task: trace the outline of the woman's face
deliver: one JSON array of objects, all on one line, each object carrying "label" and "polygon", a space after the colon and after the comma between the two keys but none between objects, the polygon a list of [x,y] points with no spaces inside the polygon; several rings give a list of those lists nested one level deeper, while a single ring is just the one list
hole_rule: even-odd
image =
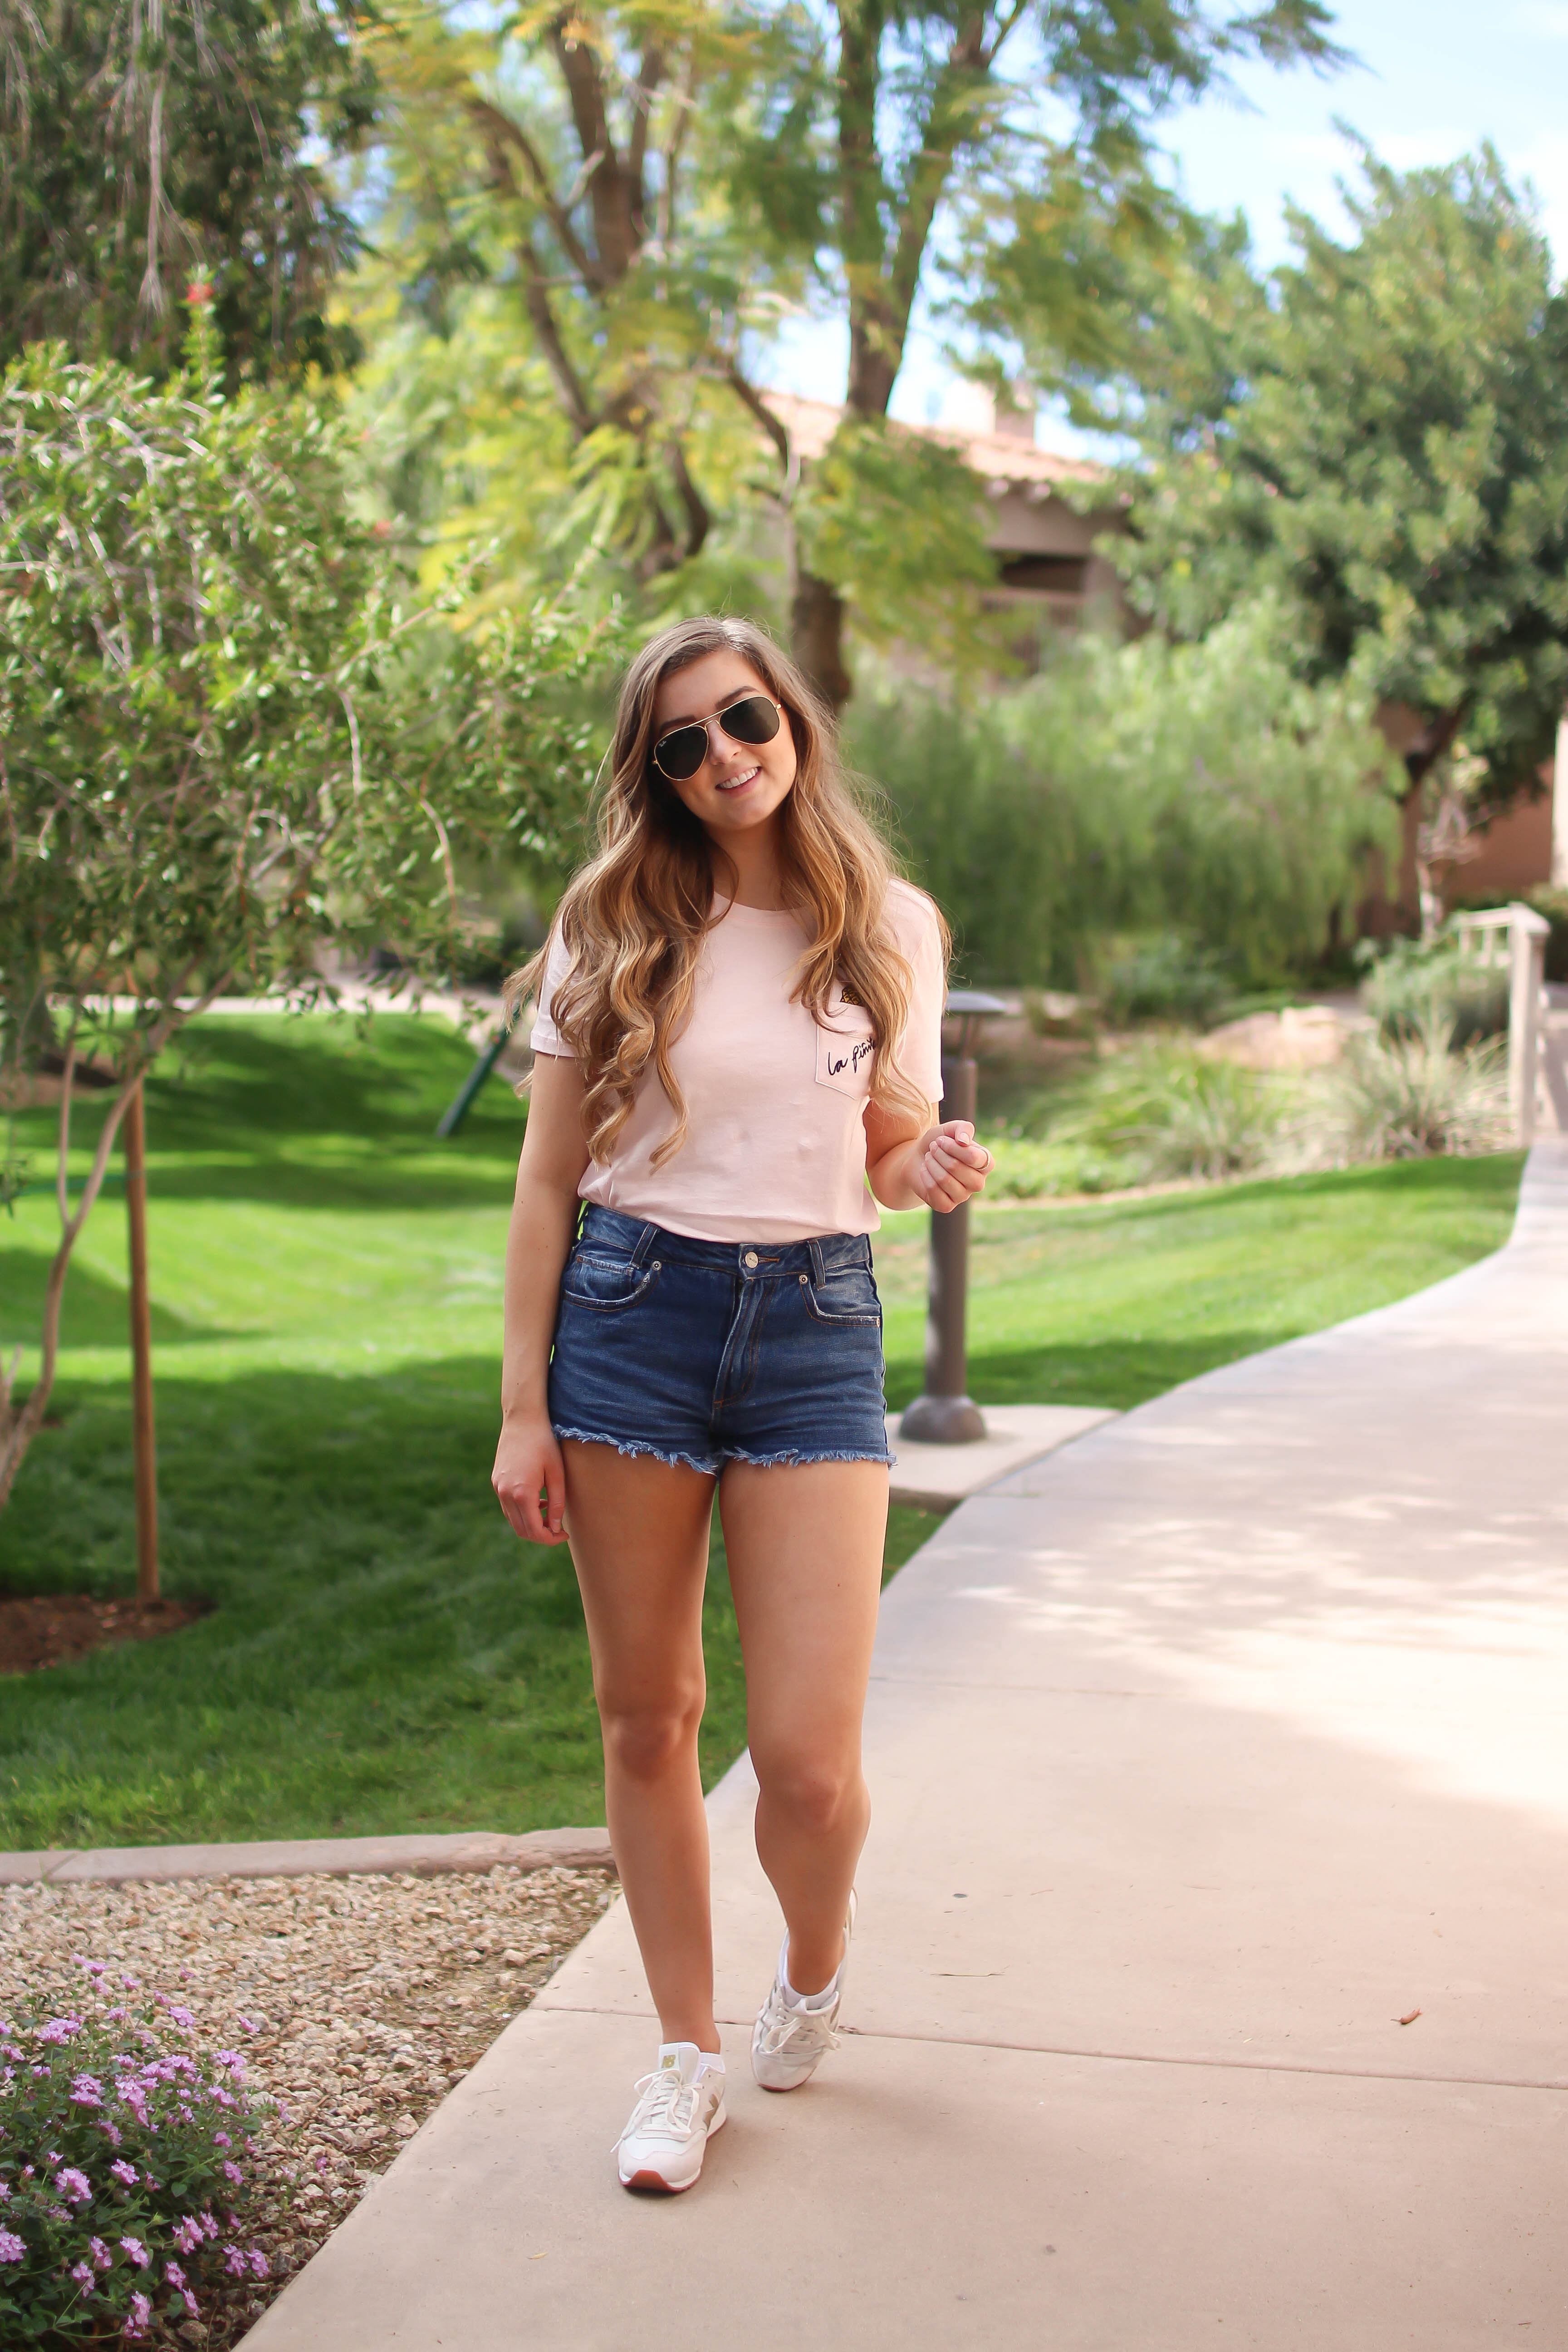
[{"label": "woman's face", "polygon": [[700,770],[686,781],[666,780],[683,803],[717,841],[745,832],[770,820],[792,789],[797,771],[795,745],[786,712],[772,741],[748,746],[725,734],[717,714],[748,695],[776,699],[756,672],[739,655],[721,649],[663,678],[655,693],[653,742],[678,727],[707,719],[708,753]]}]

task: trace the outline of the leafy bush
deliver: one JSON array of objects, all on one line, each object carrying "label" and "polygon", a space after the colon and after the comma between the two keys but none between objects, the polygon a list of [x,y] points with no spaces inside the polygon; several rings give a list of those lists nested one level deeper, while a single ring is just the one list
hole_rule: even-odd
[{"label": "leafy bush", "polygon": [[[1551,932],[1545,950],[1545,977],[1550,982],[1568,982],[1568,887],[1545,887],[1528,894],[1528,903],[1551,924]],[[1563,789],[1568,791],[1568,778],[1564,778]]]},{"label": "leafy bush", "polygon": [[1364,853],[1374,845],[1394,854],[1390,759],[1365,698],[1352,684],[1302,685],[1277,608],[1260,599],[1195,646],[1173,646],[1156,634],[1122,646],[1089,635],[1058,645],[1041,677],[970,709],[903,682],[857,698],[847,715],[849,756],[886,793],[915,873],[949,912],[969,974],[1027,985],[1076,986],[1087,942],[1104,932],[1180,932],[1194,952],[1229,961],[1242,984],[1272,982],[1320,955],[1337,911],[1347,913],[1364,891]]},{"label": "leafy bush", "polygon": [[1452,937],[1431,941],[1394,939],[1379,949],[1367,942],[1363,951],[1362,1001],[1387,1038],[1413,1040],[1435,1026],[1443,1028],[1448,1043],[1462,1046],[1474,1039],[1507,1031],[1509,980],[1506,967],[1481,965],[1474,957],[1462,953]]},{"label": "leafy bush", "polygon": [[1099,1192],[1184,1178],[1215,1179],[1253,1171],[1268,1164],[1285,1116],[1287,1090],[1269,1079],[1228,1063],[1207,1058],[1192,1047],[1163,1041],[1147,1043],[1109,1057],[1060,1092],[1041,1137],[987,1138],[999,1163],[988,1190],[994,1197],[1028,1198],[1065,1192]]},{"label": "leafy bush", "polygon": [[1429,1013],[1408,1033],[1352,1038],[1344,1062],[1329,1076],[1328,1108],[1343,1157],[1356,1161],[1478,1153],[1505,1148],[1512,1134],[1507,1097],[1506,1045],[1492,1038],[1455,1050],[1450,1024],[1441,1013]]},{"label": "leafy bush", "polygon": [[1208,950],[1195,949],[1179,934],[1164,933],[1127,946],[1110,961],[1099,993],[1107,1015],[1120,1027],[1142,1020],[1176,1020],[1200,1028],[1213,1025],[1231,1002],[1234,992],[1220,958]]},{"label": "leafy bush", "polygon": [[175,2321],[198,2319],[201,2290],[215,2277],[266,2276],[267,2257],[247,2239],[245,2214],[253,2194],[247,2164],[274,2105],[245,2087],[245,2060],[238,2052],[192,2049],[189,2011],[159,1995],[131,2009],[112,2000],[103,1967],[84,1961],[89,1989],[77,2015],[27,2015],[0,2025],[0,2339],[6,2347],[64,2346],[148,2337],[156,2314]]}]

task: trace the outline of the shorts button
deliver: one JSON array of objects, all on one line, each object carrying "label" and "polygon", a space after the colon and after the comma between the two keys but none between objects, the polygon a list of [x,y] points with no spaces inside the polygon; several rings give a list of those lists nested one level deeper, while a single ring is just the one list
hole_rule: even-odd
[{"label": "shorts button", "polygon": [[753,1250],[748,1250],[743,1256],[743,1263],[748,1269],[755,1269],[759,1262],[758,1254]]}]

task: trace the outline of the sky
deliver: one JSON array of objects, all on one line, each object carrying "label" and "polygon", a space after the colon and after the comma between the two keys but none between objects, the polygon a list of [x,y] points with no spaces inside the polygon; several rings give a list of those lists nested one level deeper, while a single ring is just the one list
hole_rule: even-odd
[{"label": "sky", "polygon": [[[1282,207],[1290,199],[1330,225],[1343,224],[1334,184],[1349,169],[1350,153],[1333,124],[1338,116],[1366,138],[1384,159],[1401,170],[1447,162],[1490,139],[1514,179],[1533,182],[1560,277],[1568,262],[1568,0],[1343,0],[1334,36],[1360,62],[1331,76],[1247,68],[1236,76],[1237,99],[1211,98],[1166,118],[1161,135],[1188,200],[1208,211],[1247,213],[1258,261],[1267,268],[1289,254]],[[894,391],[892,413],[911,422],[978,423],[974,394],[944,361],[935,337],[916,331]],[[801,323],[784,340],[769,373],[778,386],[821,397],[843,397],[847,341],[840,326]],[[1038,437],[1049,446],[1078,446],[1070,429],[1043,415]]]}]

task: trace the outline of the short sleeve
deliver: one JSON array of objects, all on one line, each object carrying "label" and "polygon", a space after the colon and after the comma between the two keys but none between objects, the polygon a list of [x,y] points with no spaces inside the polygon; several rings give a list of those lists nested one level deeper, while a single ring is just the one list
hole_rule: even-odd
[{"label": "short sleeve", "polygon": [[575,1058],[553,1019],[553,1006],[557,992],[571,967],[572,958],[558,927],[552,933],[543,975],[539,991],[538,1010],[529,1040],[531,1051],[563,1058]]},{"label": "short sleeve", "polygon": [[905,883],[894,882],[889,893],[888,914],[898,942],[910,966],[913,981],[909,1018],[895,1057],[905,1076],[934,1105],[942,1101],[942,1024],[946,992],[945,963],[936,910],[929,898]]}]

